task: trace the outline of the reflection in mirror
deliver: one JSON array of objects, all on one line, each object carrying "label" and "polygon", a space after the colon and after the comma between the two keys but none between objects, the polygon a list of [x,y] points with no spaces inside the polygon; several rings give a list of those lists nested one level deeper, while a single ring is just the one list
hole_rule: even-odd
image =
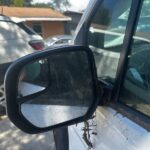
[{"label": "reflection in mirror", "polygon": [[[86,51],[76,51],[74,52],[60,52],[56,54],[52,54],[45,59],[46,61],[41,60],[37,60],[26,66],[23,68],[29,67],[32,71],[32,65],[37,65],[36,67],[41,69],[44,62],[44,69],[42,70],[46,71],[44,79],[39,75],[42,71],[37,71],[35,75],[28,76],[28,78],[23,77],[23,82],[27,82],[27,84],[34,84],[30,88],[28,93],[37,92],[41,90],[46,89],[40,95],[29,98],[28,96],[28,101],[21,103],[21,112],[26,119],[31,123],[36,126],[42,128],[52,126],[83,116],[86,114],[94,99],[93,94],[93,87],[91,70],[88,59]],[[25,95],[26,89],[21,90],[22,80],[20,80],[18,87],[18,91],[23,92],[20,94]],[[18,99],[22,99],[19,96]],[[21,77],[22,79],[21,75],[20,73],[20,79]],[[31,64],[31,69],[30,67]]]},{"label": "reflection in mirror", "polygon": [[18,98],[21,97],[23,97],[31,95],[42,91],[45,90],[48,85],[48,69],[47,65],[48,65],[46,58],[45,60],[43,59],[44,60],[40,60],[33,62],[32,62],[28,64],[21,70],[19,78],[18,93]]}]

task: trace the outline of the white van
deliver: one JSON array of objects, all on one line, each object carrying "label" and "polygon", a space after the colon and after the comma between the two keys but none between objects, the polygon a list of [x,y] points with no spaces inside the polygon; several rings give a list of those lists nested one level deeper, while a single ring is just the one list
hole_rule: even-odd
[{"label": "white van", "polygon": [[14,17],[2,16],[1,14],[0,19],[0,105],[5,105],[4,102],[5,98],[4,93],[4,88],[3,84],[4,80],[4,76],[7,69],[10,64],[17,59],[28,54],[35,52],[35,51],[44,49],[44,45],[43,38],[34,32],[34,31],[24,24],[25,19],[16,18],[18,17]]},{"label": "white van", "polygon": [[[8,115],[11,121],[20,129],[28,133],[38,133],[60,128],[61,127],[68,126],[69,135],[68,146],[67,143],[67,135],[60,139],[60,145],[58,150],[85,150],[89,149],[102,150],[150,150],[150,97],[150,60],[150,13],[149,9],[150,5],[150,0],[92,0],[89,4],[76,30],[72,46],[66,46],[53,49],[40,53],[30,55],[16,61],[9,69],[7,73],[5,82],[7,106]],[[32,79],[28,77],[18,81],[17,79],[23,74],[22,69],[29,68],[33,65],[33,57],[35,62],[40,66],[40,71],[44,66],[46,73],[43,81],[42,72],[38,74],[38,78]],[[32,93],[24,90],[34,86]],[[10,84],[14,84],[15,89],[11,88]],[[13,78],[13,83],[10,82]],[[74,126],[69,126],[74,124]],[[66,145],[62,148],[64,144]]]}]

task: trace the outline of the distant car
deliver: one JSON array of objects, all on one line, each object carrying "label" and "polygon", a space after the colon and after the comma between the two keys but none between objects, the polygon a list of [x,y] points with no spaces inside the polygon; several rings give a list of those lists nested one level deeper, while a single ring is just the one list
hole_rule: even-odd
[{"label": "distant car", "polygon": [[5,95],[4,97],[4,92],[3,83],[5,74],[8,67],[14,60],[21,57],[34,52],[38,50],[43,50],[45,46],[44,43],[43,38],[36,33],[26,25],[24,23],[25,20],[20,18],[4,16],[0,16],[0,105],[1,107],[4,103]]},{"label": "distant car", "polygon": [[59,35],[51,37],[50,37],[45,40],[46,47],[47,45],[48,47],[51,46],[61,46],[62,45],[71,43],[72,37],[71,35]]}]

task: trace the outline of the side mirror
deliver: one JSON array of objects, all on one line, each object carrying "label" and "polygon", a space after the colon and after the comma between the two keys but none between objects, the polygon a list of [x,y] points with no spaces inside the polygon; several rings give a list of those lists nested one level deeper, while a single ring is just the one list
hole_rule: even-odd
[{"label": "side mirror", "polygon": [[47,50],[40,52],[34,53],[30,55],[23,57],[19,59],[10,66],[6,74],[5,81],[5,86],[7,109],[8,116],[13,123],[18,127],[24,131],[28,133],[37,133],[46,131],[63,126],[71,125],[77,123],[81,122],[89,118],[94,112],[98,103],[97,80],[95,64],[92,52],[89,48],[81,46],[71,46],[67,47],[64,47]]}]

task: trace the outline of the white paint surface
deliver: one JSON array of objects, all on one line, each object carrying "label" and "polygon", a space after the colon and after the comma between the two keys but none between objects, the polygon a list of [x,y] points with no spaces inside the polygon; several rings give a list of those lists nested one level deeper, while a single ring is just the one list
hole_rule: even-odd
[{"label": "white paint surface", "polygon": [[27,21],[62,21],[60,22],[65,21],[70,21],[73,20],[69,17],[61,18],[56,18],[44,17],[46,18],[42,17],[37,18],[39,17],[22,17],[22,19],[25,19]]},{"label": "white paint surface", "polygon": [[22,96],[26,96],[37,93],[41,91],[45,90],[45,87],[40,86],[38,85],[32,84],[25,82],[19,82],[18,89],[18,93],[22,95]]},{"label": "white paint surface", "polygon": [[77,129],[76,126],[73,126],[69,127],[69,131],[68,129],[69,133],[69,150],[87,150],[87,146],[82,139],[82,136],[80,136],[77,130],[75,129]]},{"label": "white paint surface", "polygon": [[63,122],[77,118],[84,115],[87,112],[88,108],[89,107],[72,106],[54,105],[50,105],[46,104],[44,106],[41,102],[41,104],[27,104],[25,103],[21,105],[21,111],[25,118],[34,125],[38,127],[48,127],[54,125],[56,125]]},{"label": "white paint surface", "polygon": [[[150,150],[150,132],[149,132],[143,128],[127,118],[118,113],[114,110],[108,107],[99,107],[96,112],[96,118],[95,120],[97,125],[96,129],[97,135],[91,135],[92,142],[94,146],[93,150]],[[83,123],[76,126],[78,127],[73,126],[70,128],[74,128],[75,132],[79,138],[81,142],[76,145],[76,148],[80,147],[85,145],[85,141],[84,143],[82,138],[83,130],[82,132],[83,124]],[[74,136],[70,136],[70,141],[74,140],[71,138]],[[69,150],[74,150],[74,147],[70,147],[73,148]]]}]

